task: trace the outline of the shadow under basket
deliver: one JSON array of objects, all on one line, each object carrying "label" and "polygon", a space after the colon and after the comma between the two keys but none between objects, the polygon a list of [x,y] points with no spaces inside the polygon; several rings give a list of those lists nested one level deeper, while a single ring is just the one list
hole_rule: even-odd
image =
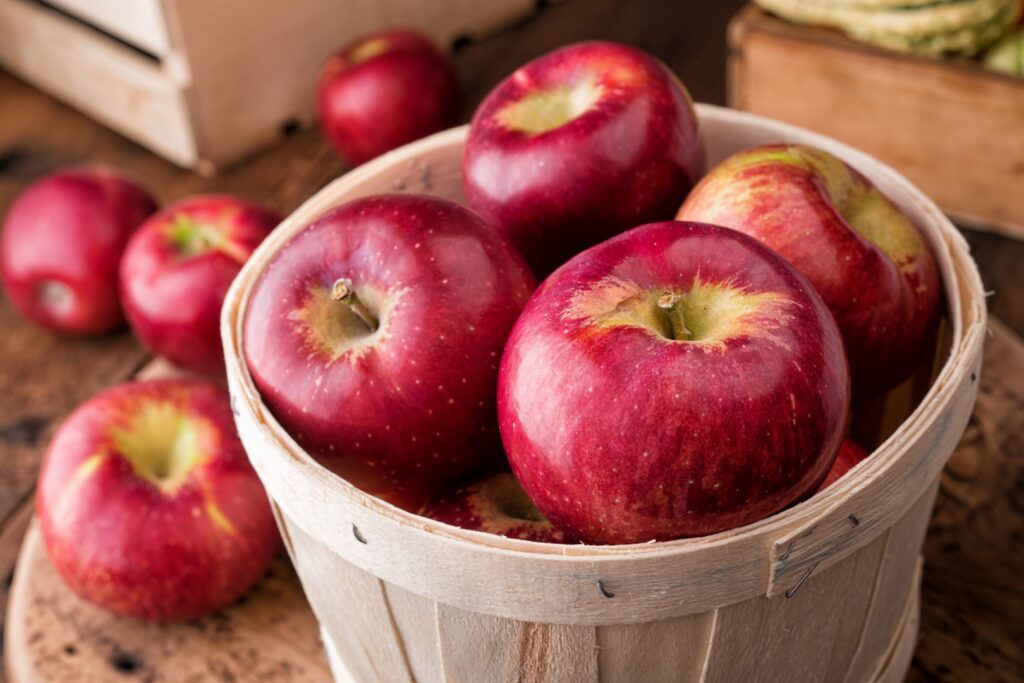
[{"label": "shadow under basket", "polygon": [[899,174],[871,157],[816,133],[733,110],[697,105],[710,165],[752,144],[785,141],[813,145],[838,155],[873,180],[926,234],[940,267],[947,309],[933,358],[923,358],[920,373],[857,417],[856,432],[876,449],[869,458],[824,492],[799,505],[754,524],[707,537],[629,546],[544,545],[455,528],[407,513],[359,490],[318,464],[287,435],[261,401],[241,354],[243,315],[255,280],[286,242],[324,211],[361,196],[386,192],[421,192],[461,201],[460,159],[466,128],[450,130],[389,153],[331,183],[286,219],[249,260],[228,294],[222,320],[229,381],[240,437],[270,497],[286,544],[319,621],[336,676],[366,681],[852,681],[900,680],[908,668],[916,636],[921,548],[942,469],[966,426],[976,394],[986,316],[982,285],[965,241],[938,208]]}]

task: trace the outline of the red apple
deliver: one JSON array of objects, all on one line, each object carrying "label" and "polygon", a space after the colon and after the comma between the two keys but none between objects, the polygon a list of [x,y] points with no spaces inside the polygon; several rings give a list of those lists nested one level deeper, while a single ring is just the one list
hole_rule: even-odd
[{"label": "red apple", "polygon": [[826,477],[818,489],[818,493],[823,490],[842,477],[860,462],[866,458],[868,454],[858,445],[852,441],[846,438],[841,446],[834,462]]},{"label": "red apple", "polygon": [[63,424],[52,441],[41,470],[36,504],[48,553],[57,571],[79,596],[120,615],[151,620],[189,619],[220,609],[244,593],[262,575],[279,548],[279,538],[267,498],[235,432],[227,393],[213,385],[194,381],[158,380],[117,385],[84,403]]},{"label": "red apple", "polygon": [[463,156],[464,187],[468,204],[518,246],[539,278],[579,251],[640,223],[669,218],[703,171],[704,155],[696,118],[689,95],[677,78],[656,58],[640,50],[616,43],[588,42],[562,48],[525,65],[503,81],[488,95],[473,117]]},{"label": "red apple", "polygon": [[458,527],[495,534],[517,539],[542,542],[564,543],[566,539],[564,534],[550,523],[540,512],[526,494],[514,476],[506,472],[495,472],[480,477],[450,490],[433,500],[420,511],[421,515]]},{"label": "red apple", "polygon": [[116,285],[118,262],[132,233],[156,207],[154,200],[139,186],[106,168],[92,167],[56,172],[33,184],[16,199],[6,216],[0,250],[0,264],[4,287],[12,304],[22,315],[39,325],[61,332],[76,334],[94,334],[112,331],[124,323]]},{"label": "red apple", "polygon": [[317,95],[319,119],[329,141],[346,160],[353,164],[359,164],[404,144],[452,126],[457,122],[461,106],[460,88],[454,70],[444,55],[426,37],[411,31],[398,30],[365,37],[351,44],[332,57],[323,67],[318,80]]},{"label": "red apple", "polygon": [[677,219],[703,221],[730,227],[751,235],[779,252],[814,284],[836,319],[847,346],[855,399],[867,398],[893,388],[911,375],[925,357],[938,319],[941,289],[936,264],[927,242],[911,220],[866,178],[828,152],[809,147],[779,144],[748,149],[722,162],[701,181],[679,210]]},{"label": "red apple", "polygon": [[472,212],[447,200],[416,195],[386,195],[357,200],[330,211],[287,242],[255,283],[244,321],[244,354],[263,399],[286,430],[323,463],[366,490],[432,489],[500,459],[494,397],[501,352],[508,334],[534,285],[527,267],[513,247]]},{"label": "red apple", "polygon": [[268,209],[232,196],[220,195],[190,197],[169,206],[150,218],[132,238],[125,252],[120,269],[120,283],[122,302],[131,327],[149,349],[186,369],[207,374],[222,374],[224,365],[219,329],[220,312],[227,289],[250,254],[280,221],[279,216]]},{"label": "red apple", "polygon": [[639,227],[581,253],[550,275],[527,304],[510,337],[502,360],[498,397],[501,432],[512,468],[530,497],[553,524],[572,537],[589,543],[633,543],[702,535],[736,527],[764,518],[815,491],[831,466],[849,418],[849,378],[841,339],[831,315],[808,281],[773,251],[739,232],[703,224],[664,222]]}]

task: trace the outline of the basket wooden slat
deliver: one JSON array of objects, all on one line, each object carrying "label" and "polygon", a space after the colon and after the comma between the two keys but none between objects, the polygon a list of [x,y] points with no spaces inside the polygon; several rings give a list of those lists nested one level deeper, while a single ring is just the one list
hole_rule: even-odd
[{"label": "basket wooden slat", "polygon": [[886,652],[886,647],[895,637],[909,592],[915,585],[914,579],[919,567],[920,549],[927,527],[938,486],[937,478],[903,519],[884,534],[885,548],[877,571],[866,617],[859,635],[856,653],[851,660],[845,680],[853,682],[871,679],[879,667],[878,652]]},{"label": "basket wooden slat", "polygon": [[869,459],[821,495],[761,522],[704,538],[613,547],[529,543],[454,528],[404,512],[358,490],[320,466],[283,431],[259,399],[241,355],[241,322],[253,281],[287,240],[325,210],[360,196],[390,191],[425,192],[461,200],[460,157],[465,128],[445,132],[375,160],[329,185],[291,215],[259,249],[232,286],[223,314],[223,333],[240,435],[276,507],[289,548],[330,646],[360,680],[709,680],[877,680],[891,666],[907,666],[896,654],[911,625],[919,553],[941,470],[966,425],[976,390],[986,313],[980,281],[962,238],[934,204],[887,166],[828,138],[754,116],[707,106],[697,107],[712,163],[746,146],[780,140],[815,145],[834,152],[870,177],[920,225],[937,256],[946,293],[946,332],[937,345],[935,378],[922,358],[923,376],[890,394],[865,426],[880,445]]},{"label": "basket wooden slat", "polygon": [[[417,633],[424,633],[439,629],[433,601],[427,599],[385,582],[384,587],[386,597],[394,623],[395,629],[402,643],[411,642]],[[443,680],[444,666],[441,649],[437,648],[409,648],[405,649],[406,659],[414,679],[418,681],[430,681]]]},{"label": "basket wooden slat", "polygon": [[[660,681],[699,680],[706,665],[707,637],[711,632],[702,624],[713,616],[706,614],[675,620],[642,623],[630,626],[607,626],[601,628],[598,642],[598,681],[622,681],[629,680]],[[460,617],[461,630],[439,630],[438,648],[418,648],[410,652],[426,651],[428,655],[449,652],[456,636],[472,634],[474,644],[483,645],[478,649],[460,648],[457,656],[448,658],[446,670],[416,668],[410,663],[410,670],[415,680],[466,680],[458,671],[471,671],[478,677],[470,680],[534,680],[524,675],[514,654],[522,648],[508,648],[509,643],[521,644],[527,630],[494,617],[464,616]],[[916,564],[913,584],[902,609],[896,638],[891,642],[874,675],[867,679],[874,683],[900,683],[904,678],[914,652],[919,625],[919,600],[922,561]],[[323,634],[328,657],[339,683],[349,683],[354,675],[343,663],[329,636]],[[836,663],[846,661],[833,654],[825,681],[844,681],[851,668],[836,669]],[[431,618],[451,608],[439,607],[429,613]],[[729,680],[711,672],[706,680]],[[766,677],[754,675],[743,680],[772,680]],[[419,626],[432,629],[435,622],[429,621]],[[479,634],[481,627],[488,637],[481,639]],[[545,670],[545,674],[558,674],[558,670]],[[403,638],[409,638],[408,632],[398,631]],[[569,680],[583,680],[577,674]],[[532,675],[536,677],[537,669],[531,668]],[[821,652],[812,652],[812,656],[819,657]]]}]

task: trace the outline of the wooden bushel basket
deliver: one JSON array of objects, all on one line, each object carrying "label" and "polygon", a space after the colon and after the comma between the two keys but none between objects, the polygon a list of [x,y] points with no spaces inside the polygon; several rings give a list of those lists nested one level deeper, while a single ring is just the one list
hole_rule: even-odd
[{"label": "wooden bushel basket", "polygon": [[466,128],[453,129],[389,153],[330,184],[285,220],[247,263],[228,294],[222,320],[229,381],[240,436],[271,498],[285,542],[322,629],[325,646],[340,681],[345,669],[359,681],[851,681],[900,680],[909,665],[916,635],[921,547],[942,469],[966,425],[976,393],[986,315],[981,282],[964,240],[936,206],[896,172],[866,155],[818,134],[744,113],[702,105],[697,107],[711,165],[747,146],[776,141],[799,142],[830,150],[867,175],[920,225],[936,254],[945,288],[947,313],[934,364],[923,358],[924,371],[857,419],[858,435],[871,432],[877,445],[872,456],[821,495],[755,524],[702,538],[626,546],[542,545],[458,529],[407,513],[360,491],[318,464],[287,435],[261,401],[241,354],[243,318],[253,283],[279,249],[320,213],[356,197],[385,192],[425,192],[461,201],[460,160]]}]

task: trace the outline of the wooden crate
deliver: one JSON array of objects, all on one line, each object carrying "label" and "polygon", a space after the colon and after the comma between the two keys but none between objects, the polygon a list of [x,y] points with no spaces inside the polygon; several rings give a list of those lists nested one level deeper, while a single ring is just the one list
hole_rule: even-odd
[{"label": "wooden crate", "polygon": [[398,25],[424,30],[444,47],[461,37],[478,37],[533,11],[535,0],[286,0],[47,0],[0,0],[0,65],[177,164],[205,173],[239,160],[279,137],[284,129],[314,120],[314,80],[326,57],[350,40],[371,31]]},{"label": "wooden crate", "polygon": [[733,107],[794,123],[829,135],[857,147],[896,167],[930,196],[955,219],[1024,239],[1024,79],[992,72],[968,60],[936,60],[889,52],[855,42],[831,30],[790,24],[748,4],[732,21],[729,30],[729,103]]},{"label": "wooden crate", "polygon": [[362,166],[324,188],[288,217],[248,260],[228,294],[222,314],[222,334],[238,433],[269,495],[287,547],[324,634],[330,656],[361,681],[599,681],[896,681],[906,673],[912,636],[900,637],[914,610],[919,554],[943,466],[966,426],[977,389],[987,314],[980,279],[962,236],[936,206],[894,170],[846,145],[795,127],[727,109],[696,106],[709,160],[714,163],[746,147],[774,140],[822,147],[865,173],[919,224],[935,253],[947,297],[946,333],[939,342],[935,375],[924,367],[929,383],[910,382],[881,399],[878,412],[859,413],[860,427],[873,426],[874,453],[837,483],[803,503],[755,524],[707,537],[622,546],[561,545],[523,541],[461,529],[408,513],[361,491],[323,467],[287,435],[261,400],[242,355],[243,318],[254,283],[283,245],[323,212],[353,199],[399,187],[462,201],[461,154],[467,128],[456,128],[403,147]]}]

